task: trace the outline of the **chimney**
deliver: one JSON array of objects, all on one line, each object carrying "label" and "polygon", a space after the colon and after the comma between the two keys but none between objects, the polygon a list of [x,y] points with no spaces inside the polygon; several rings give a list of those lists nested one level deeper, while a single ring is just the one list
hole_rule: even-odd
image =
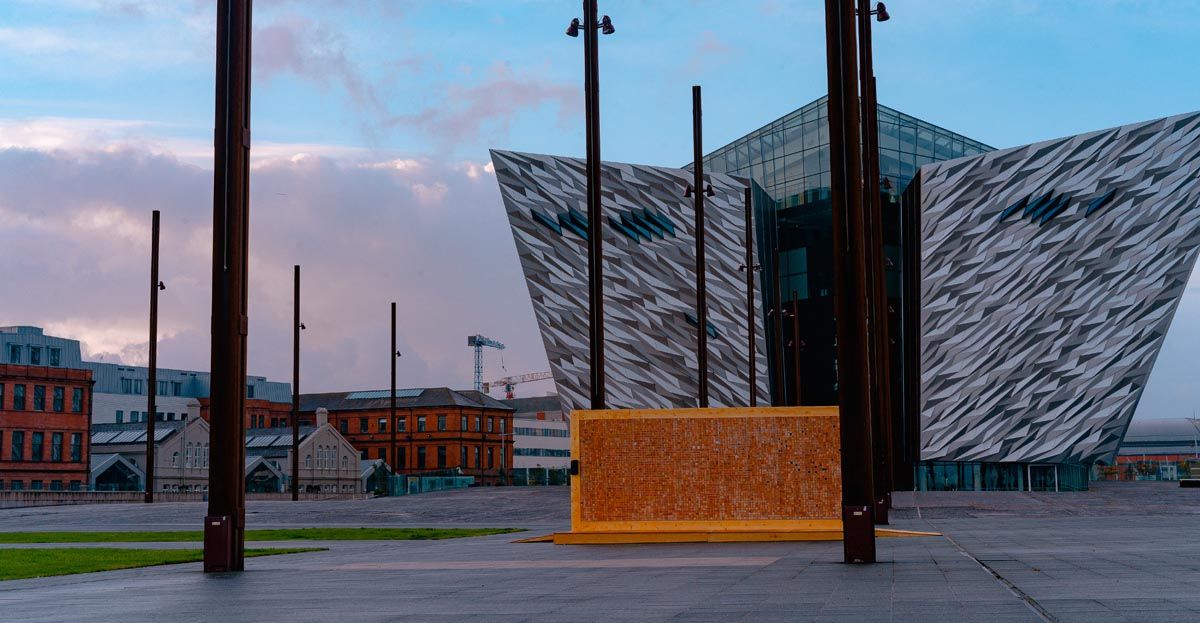
[{"label": "chimney", "polygon": [[328,424],[328,411],[325,407],[321,407],[316,410],[315,414],[316,418],[316,426],[320,427]]}]

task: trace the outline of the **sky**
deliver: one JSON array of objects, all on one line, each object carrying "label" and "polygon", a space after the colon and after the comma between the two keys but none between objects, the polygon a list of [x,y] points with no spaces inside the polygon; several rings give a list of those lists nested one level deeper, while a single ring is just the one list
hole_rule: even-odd
[{"label": "sky", "polygon": [[[563,34],[580,7],[576,1],[257,0],[254,6],[249,363],[250,373],[291,380],[291,265],[303,265],[301,392],[385,388],[388,382],[389,302],[398,301],[399,385],[470,387],[473,365],[465,337],[478,332],[508,344],[485,355],[486,378],[548,369],[487,151],[492,148],[582,156],[582,41]],[[7,288],[0,298],[0,324],[37,324],[53,334],[82,340],[85,357],[136,364],[146,362],[150,211],[162,210],[160,366],[207,370],[209,343],[215,2],[203,0],[5,0],[0,5],[0,273]],[[892,19],[873,29],[879,102],[1000,148],[1200,109],[1200,3],[1184,0],[895,0],[887,3]],[[691,161],[690,86],[703,85],[706,152],[820,97],[826,86],[823,3],[816,0],[600,0],[617,31],[600,42],[602,137],[604,159],[675,166]],[[1200,277],[1192,276],[1136,417],[1189,417],[1200,400]],[[544,383],[518,386],[518,395],[541,395],[553,387]]]}]

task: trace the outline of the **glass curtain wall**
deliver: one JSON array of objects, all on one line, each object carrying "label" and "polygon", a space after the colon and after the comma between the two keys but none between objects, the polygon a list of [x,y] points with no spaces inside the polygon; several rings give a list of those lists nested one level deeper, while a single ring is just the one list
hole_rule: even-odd
[{"label": "glass curtain wall", "polygon": [[[829,134],[826,97],[822,97],[709,154],[704,160],[705,170],[751,178],[755,184],[755,216],[758,222],[758,237],[766,331],[772,382],[772,395],[776,404],[836,404],[836,367],[834,346]],[[881,185],[885,196],[885,238],[889,297],[894,298],[896,314],[889,320],[896,335],[899,331],[900,264],[899,195],[922,164],[992,151],[988,145],[881,105],[878,114]],[[774,322],[772,309],[780,310],[781,322]],[[899,353],[894,353],[893,367],[899,372]],[[798,335],[791,335],[798,324]]]}]

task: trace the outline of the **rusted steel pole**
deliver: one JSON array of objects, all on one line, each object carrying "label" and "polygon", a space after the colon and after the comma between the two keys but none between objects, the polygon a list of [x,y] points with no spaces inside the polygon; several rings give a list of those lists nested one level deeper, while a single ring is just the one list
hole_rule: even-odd
[{"label": "rusted steel pole", "polygon": [[747,296],[746,303],[747,307],[748,341],[749,406],[753,407],[757,406],[756,336],[756,325],[754,299],[755,260],[753,252],[754,235],[752,213],[752,186],[747,186],[744,197],[745,217],[745,247],[745,259]]},{"label": "rusted steel pole", "polygon": [[208,514],[205,520],[204,567],[205,572],[240,571],[244,569],[244,537],[245,499],[244,486],[246,366],[249,207],[248,200],[249,182],[252,0],[219,0],[217,4],[215,143],[213,234],[212,338],[211,343],[210,431],[212,449],[210,464]]},{"label": "rusted steel pole", "polygon": [[693,192],[696,239],[697,343],[698,387],[698,407],[705,408],[709,406],[708,393],[707,301],[706,295],[705,240],[705,219],[704,215],[706,191],[703,178],[702,122],[701,89],[700,85],[693,85],[692,90],[693,138],[694,155],[693,164]]},{"label": "rusted steel pole", "polygon": [[583,0],[584,19],[586,159],[588,237],[589,319],[590,377],[591,409],[606,409],[604,342],[602,224],[601,186],[600,115],[598,89],[598,47],[599,29],[597,0]]},{"label": "rusted steel pole", "polygon": [[854,0],[826,0],[827,59],[828,63],[828,113],[830,138],[832,219],[835,284],[834,288],[837,347],[843,502],[844,561],[848,563],[874,563],[875,559],[873,462],[869,391],[869,359],[866,299],[867,291],[865,246],[866,235],[862,205],[862,174],[860,152]]},{"label": "rusted steel pole", "polygon": [[147,404],[146,429],[146,458],[144,468],[145,477],[144,492],[144,503],[152,503],[154,499],[155,473],[155,434],[157,379],[157,360],[159,269],[160,211],[153,210],[152,218],[149,336]]},{"label": "rusted steel pole", "polygon": [[886,257],[884,245],[884,224],[886,220],[883,198],[880,191],[880,176],[877,104],[873,69],[871,0],[858,0],[858,12],[864,185],[863,201],[867,232],[868,291],[871,359],[872,419],[876,524],[887,524],[893,483],[891,427],[892,413],[890,334],[886,280]]},{"label": "rusted steel pole", "polygon": [[292,439],[291,478],[291,496],[293,501],[298,501],[299,497],[299,390],[299,376],[300,312],[300,265],[294,265],[294,311],[293,334],[293,396],[291,417]]},{"label": "rusted steel pole", "polygon": [[777,248],[772,252],[772,260],[773,302],[771,313],[773,318],[774,338],[774,348],[768,348],[769,354],[774,352],[774,369],[775,391],[772,397],[772,406],[783,406],[789,404],[788,399],[786,367],[783,350],[785,345],[782,320],[783,311],[782,292],[780,281],[780,254]]},{"label": "rusted steel pole", "polygon": [[389,458],[390,464],[393,468],[393,474],[398,470],[397,420],[396,373],[397,357],[398,359],[396,344],[397,339],[396,322],[396,302],[391,302],[391,346],[390,359],[391,363],[390,374],[390,385],[391,389],[389,398],[390,410],[389,424],[390,436],[390,443]]}]

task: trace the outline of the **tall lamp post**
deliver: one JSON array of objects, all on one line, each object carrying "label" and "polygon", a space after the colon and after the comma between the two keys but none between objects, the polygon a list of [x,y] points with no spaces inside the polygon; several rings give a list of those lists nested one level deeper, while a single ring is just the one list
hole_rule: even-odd
[{"label": "tall lamp post", "polygon": [[696,245],[697,338],[698,390],[698,407],[705,408],[709,407],[708,392],[707,304],[706,289],[705,242],[705,219],[704,212],[705,197],[715,195],[712,185],[705,185],[703,181],[702,114],[701,103],[701,87],[694,84],[692,88],[693,118],[693,143],[694,147],[693,168],[693,184],[688,186],[684,196],[693,198]]},{"label": "tall lamp post", "polygon": [[246,367],[248,254],[251,57],[251,0],[219,0],[217,4],[215,104],[211,344],[211,454],[208,508],[204,523],[204,572],[243,571],[244,565],[245,488],[244,484]]},{"label": "tall lamp post", "polygon": [[391,390],[389,395],[390,413],[389,421],[390,441],[389,458],[394,474],[398,468],[397,422],[396,371],[397,359],[401,356],[396,347],[396,302],[391,302],[391,351],[390,386]]},{"label": "tall lamp post", "polygon": [[602,280],[603,268],[601,221],[602,217],[600,183],[601,172],[598,83],[598,32],[608,35],[615,31],[608,15],[598,20],[597,0],[583,0],[583,20],[573,19],[565,34],[576,38],[582,28],[584,36],[587,207],[588,229],[589,331],[591,409],[606,409],[604,361],[603,290]]},{"label": "tall lamp post", "polygon": [[885,220],[884,206],[880,186],[877,104],[873,68],[871,25],[872,16],[880,22],[890,20],[885,3],[879,2],[876,9],[871,10],[871,0],[858,0],[859,57],[861,93],[863,169],[864,176],[863,201],[867,241],[866,248],[870,325],[871,375],[873,450],[875,465],[875,520],[877,524],[887,524],[894,479],[892,464],[892,407],[890,339],[883,228]]},{"label": "tall lamp post", "polygon": [[144,498],[144,503],[152,503],[154,496],[155,436],[157,379],[158,295],[160,290],[164,290],[165,286],[159,278],[160,210],[152,210],[152,220],[149,333],[147,407],[147,425]]},{"label": "tall lamp post", "polygon": [[862,174],[860,152],[854,0],[826,0],[826,28],[828,75],[828,113],[830,136],[832,225],[835,285],[834,289],[837,349],[842,478],[843,559],[847,563],[875,563],[874,498],[870,401],[867,391],[870,386],[867,296],[864,216],[862,205]]},{"label": "tall lamp post", "polygon": [[291,484],[291,494],[293,502],[299,500],[299,410],[299,373],[300,331],[306,328],[300,320],[300,265],[294,265],[294,311],[293,334],[293,395],[291,419],[292,431]]}]

